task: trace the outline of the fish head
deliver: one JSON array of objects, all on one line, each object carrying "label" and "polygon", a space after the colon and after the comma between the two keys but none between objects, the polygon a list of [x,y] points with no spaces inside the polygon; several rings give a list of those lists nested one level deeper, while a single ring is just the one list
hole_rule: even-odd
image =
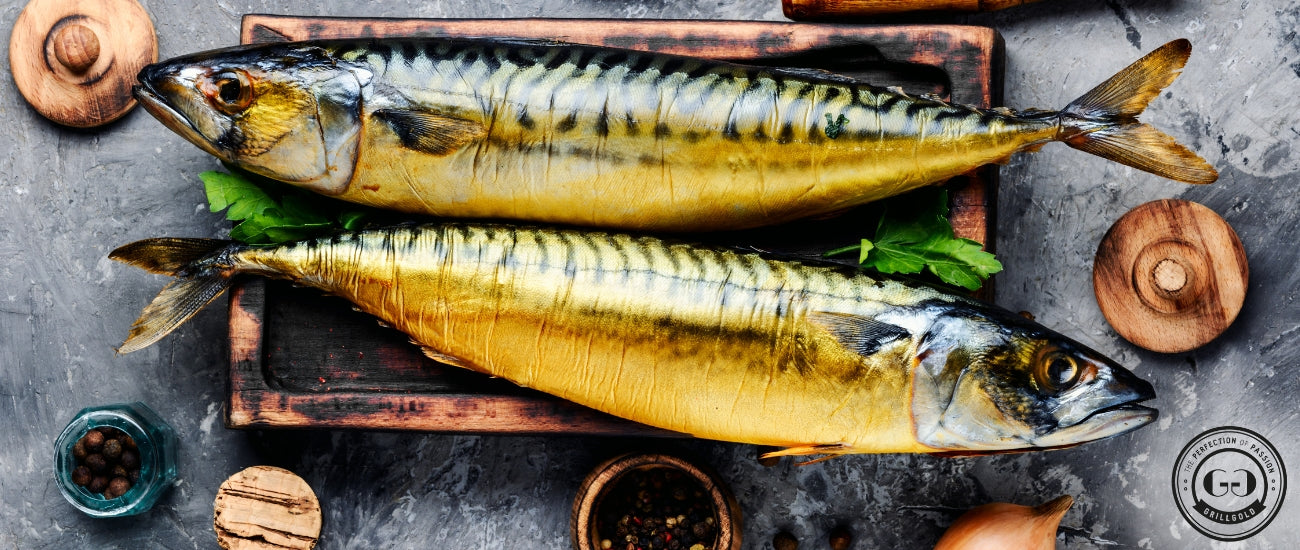
[{"label": "fish head", "polygon": [[1128,432],[1156,420],[1157,410],[1136,404],[1156,397],[1152,386],[1112,360],[1068,338],[1027,319],[1004,311],[957,307],[939,317],[919,343],[913,393],[913,417],[919,442],[951,454],[979,454],[1063,448]]},{"label": "fish head", "polygon": [[370,83],[370,72],[340,60],[324,48],[305,43],[288,43],[268,46],[229,48],[189,55],[149,65],[140,72],[133,93],[144,108],[174,132],[223,161],[255,173],[333,196],[345,190],[356,164],[362,95]]}]

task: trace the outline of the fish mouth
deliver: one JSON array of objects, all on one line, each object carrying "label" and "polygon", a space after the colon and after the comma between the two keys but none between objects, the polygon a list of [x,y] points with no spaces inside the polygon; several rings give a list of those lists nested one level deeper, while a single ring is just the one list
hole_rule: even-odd
[{"label": "fish mouth", "polygon": [[1098,410],[1074,425],[1062,427],[1033,441],[1034,446],[1043,449],[1071,447],[1079,444],[1124,434],[1135,430],[1153,422],[1158,418],[1158,410],[1137,404],[1150,398],[1143,398]]},{"label": "fish mouth", "polygon": [[[162,94],[158,93],[143,75],[139,79],[139,83],[133,86],[132,94],[144,109],[169,129],[218,159],[229,162],[229,157],[218,150],[205,138],[185,115],[173,107]],[[145,71],[150,70],[147,66]]]}]

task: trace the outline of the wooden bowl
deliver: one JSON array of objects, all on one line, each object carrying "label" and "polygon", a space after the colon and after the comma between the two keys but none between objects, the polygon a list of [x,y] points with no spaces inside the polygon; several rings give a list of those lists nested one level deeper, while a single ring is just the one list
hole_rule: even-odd
[{"label": "wooden bowl", "polygon": [[675,470],[694,480],[706,491],[718,523],[715,544],[710,550],[741,550],[741,513],[738,502],[714,472],[706,467],[696,465],[676,456],[654,453],[632,453],[614,457],[600,464],[589,473],[580,486],[574,501],[570,525],[572,542],[574,550],[600,550],[596,527],[598,512],[604,498],[624,476],[630,472],[662,468]]}]

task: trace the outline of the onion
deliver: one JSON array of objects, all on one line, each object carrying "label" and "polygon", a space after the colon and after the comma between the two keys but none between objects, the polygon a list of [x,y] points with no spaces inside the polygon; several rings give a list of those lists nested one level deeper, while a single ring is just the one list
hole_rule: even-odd
[{"label": "onion", "polygon": [[1073,497],[1064,495],[1035,507],[1004,503],[989,503],[971,509],[958,518],[947,530],[933,550],[1051,550],[1055,548],[1057,529],[1062,518],[1073,504]]}]

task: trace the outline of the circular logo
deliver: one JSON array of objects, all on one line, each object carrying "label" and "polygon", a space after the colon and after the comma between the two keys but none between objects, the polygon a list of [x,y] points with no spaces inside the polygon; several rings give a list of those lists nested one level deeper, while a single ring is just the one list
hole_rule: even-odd
[{"label": "circular logo", "polygon": [[1202,534],[1219,541],[1234,541],[1246,539],[1263,530],[1279,512],[1286,490],[1286,477],[1281,457],[1273,445],[1255,432],[1240,427],[1220,427],[1205,432],[1197,436],[1183,448],[1176,461],[1173,473],[1173,488],[1175,501],[1184,518]]}]

